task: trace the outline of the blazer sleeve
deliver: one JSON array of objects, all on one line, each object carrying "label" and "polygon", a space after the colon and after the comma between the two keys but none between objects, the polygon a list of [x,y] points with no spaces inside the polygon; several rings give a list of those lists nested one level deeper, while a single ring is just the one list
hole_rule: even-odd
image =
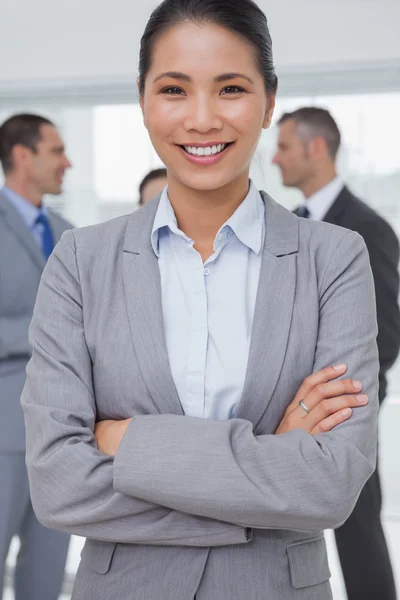
[{"label": "blazer sleeve", "polygon": [[[378,394],[378,356],[376,343],[377,327],[373,282],[366,246],[357,233],[348,232],[329,261],[325,274],[321,273],[320,308],[320,322],[314,370],[341,362],[347,363],[349,376],[362,380],[364,392],[369,395],[369,405],[355,409],[349,421],[330,432],[313,437],[302,430],[296,430],[280,435],[255,435],[253,425],[245,420],[213,421],[173,415],[140,416],[133,419],[122,441],[114,463],[114,489],[150,501],[158,500],[163,504],[177,510],[256,528],[303,530],[311,531],[338,527],[348,518],[365,483],[374,470],[376,461]],[[281,400],[283,406],[290,403],[290,399]]]},{"label": "blazer sleeve", "polygon": [[93,433],[96,417],[96,405],[92,379],[91,359],[86,345],[82,311],[82,301],[75,252],[73,232],[66,232],[49,259],[41,281],[30,332],[33,353],[27,369],[27,378],[22,398],[26,427],[27,461],[32,503],[37,517],[46,526],[73,534],[105,541],[172,546],[214,546],[246,543],[248,535],[242,527],[182,513],[153,502],[129,497],[113,489],[113,460],[98,451]]}]

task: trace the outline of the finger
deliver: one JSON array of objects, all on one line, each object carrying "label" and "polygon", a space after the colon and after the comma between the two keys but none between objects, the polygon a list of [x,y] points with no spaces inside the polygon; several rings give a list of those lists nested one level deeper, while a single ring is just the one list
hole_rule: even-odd
[{"label": "finger", "polygon": [[327,399],[319,403],[307,416],[307,421],[311,429],[330,416],[348,408],[364,406],[368,403],[368,396],[364,395],[346,395]]},{"label": "finger", "polygon": [[290,407],[297,408],[299,400],[305,398],[316,386],[338,378],[345,374],[347,370],[347,365],[344,364],[340,365],[327,367],[309,375],[302,383]]},{"label": "finger", "polygon": [[[352,394],[360,392],[362,388],[362,386],[360,382],[349,379],[343,379],[335,381],[329,381],[325,383],[317,384],[309,393],[304,395],[301,399],[310,411],[322,401],[328,398],[332,398],[347,394]],[[297,395],[293,403],[294,407],[289,411],[289,413],[300,405],[297,397]]]},{"label": "finger", "polygon": [[331,381],[317,385],[309,394],[304,397],[303,401],[310,411],[314,409],[317,405],[326,400],[349,394],[352,395],[360,393],[362,389],[362,385],[360,381],[349,379],[343,379],[345,380]]},{"label": "finger", "polygon": [[348,420],[351,416],[353,412],[351,408],[346,408],[336,413],[321,421],[312,429],[310,433],[314,436],[320,433],[325,433],[330,431],[342,423]]}]

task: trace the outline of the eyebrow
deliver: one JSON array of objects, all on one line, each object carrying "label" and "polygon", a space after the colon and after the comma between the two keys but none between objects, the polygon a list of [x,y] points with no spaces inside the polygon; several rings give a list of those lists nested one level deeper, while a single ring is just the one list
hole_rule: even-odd
[{"label": "eyebrow", "polygon": [[56,153],[60,153],[60,154],[65,152],[65,146],[63,145],[59,146],[53,146],[51,150]]},{"label": "eyebrow", "polygon": [[[153,84],[160,80],[164,78],[171,78],[190,83],[193,81],[191,77],[183,73],[174,71],[170,71],[161,74],[154,79]],[[225,73],[215,77],[214,82],[220,83],[232,80],[238,78],[242,78],[248,81],[252,84],[254,84],[254,81],[246,75],[232,72],[233,73]]]},{"label": "eyebrow", "polygon": [[219,83],[227,81],[238,78],[242,78],[246,80],[252,84],[254,84],[254,82],[251,78],[246,75],[234,72],[230,73],[228,73],[220,75],[219,76],[215,78],[215,81]]}]

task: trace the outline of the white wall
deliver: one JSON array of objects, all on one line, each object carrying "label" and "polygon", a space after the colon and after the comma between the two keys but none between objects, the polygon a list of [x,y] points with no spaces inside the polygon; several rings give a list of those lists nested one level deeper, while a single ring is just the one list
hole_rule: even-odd
[{"label": "white wall", "polygon": [[347,63],[400,62],[400,38],[398,32],[400,20],[400,0],[263,0],[258,3],[264,7],[270,22],[277,65],[284,69],[300,65],[311,67],[315,65],[339,65]]},{"label": "white wall", "polygon": [[150,0],[141,1],[135,0],[33,0],[1,0],[1,17],[0,56],[7,57],[6,61],[0,60],[0,81],[16,82],[37,79],[48,79],[114,77],[131,75],[136,71],[138,34],[144,27],[150,8],[140,8],[152,4]]},{"label": "white wall", "polygon": [[[136,75],[139,39],[151,10],[158,4],[157,0],[70,0],[1,0],[0,73],[0,85],[24,83],[41,80],[45,83],[73,80],[128,80]],[[295,67],[311,68],[319,65],[340,66],[347,63],[400,62],[400,37],[397,32],[400,21],[400,1],[395,0],[259,0],[270,20],[278,70],[291,70]]]}]

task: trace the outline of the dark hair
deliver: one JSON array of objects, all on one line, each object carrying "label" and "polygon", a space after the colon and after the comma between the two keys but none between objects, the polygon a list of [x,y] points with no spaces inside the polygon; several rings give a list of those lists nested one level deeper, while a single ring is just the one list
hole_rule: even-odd
[{"label": "dark hair", "polygon": [[33,152],[37,152],[37,144],[41,138],[41,126],[46,125],[55,126],[52,122],[41,116],[33,114],[24,113],[12,116],[3,123],[0,128],[0,160],[5,174],[11,171],[13,167],[12,160],[12,150],[17,145],[21,145],[27,147]]},{"label": "dark hair", "polygon": [[306,142],[318,136],[323,137],[326,143],[329,154],[335,160],[341,143],[341,135],[337,124],[328,110],[317,107],[304,107],[289,113],[285,113],[278,121],[279,125],[290,120],[294,121],[298,126],[298,130],[300,135]]},{"label": "dark hair", "polygon": [[139,64],[140,94],[144,93],[146,76],[151,67],[152,53],[158,38],[166,29],[183,22],[210,23],[221,26],[237,34],[257,49],[259,69],[263,76],[267,93],[276,93],[278,81],[273,62],[272,43],[266,16],[253,0],[164,0],[153,12],[148,22],[141,41]]},{"label": "dark hair", "polygon": [[150,182],[157,179],[167,177],[167,169],[163,168],[159,168],[151,171],[144,177],[139,186],[139,205],[142,206],[143,204],[143,191],[146,185]]}]

